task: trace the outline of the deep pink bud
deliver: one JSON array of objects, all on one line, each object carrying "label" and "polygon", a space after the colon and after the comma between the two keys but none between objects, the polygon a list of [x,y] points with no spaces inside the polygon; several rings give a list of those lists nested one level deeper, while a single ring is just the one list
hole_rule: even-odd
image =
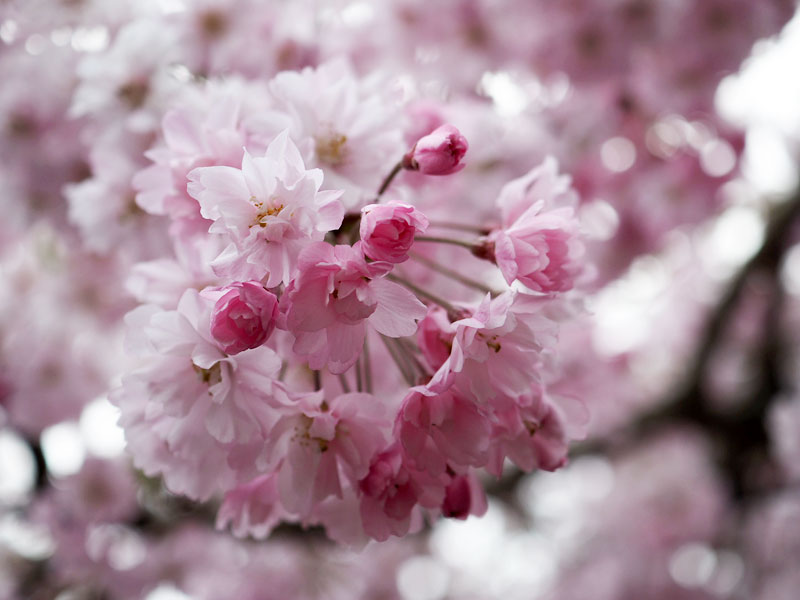
[{"label": "deep pink bud", "polygon": [[234,283],[222,289],[223,295],[216,301],[211,320],[211,334],[227,354],[235,354],[248,349],[259,347],[268,339],[275,327],[278,312],[278,301],[275,295],[264,289],[260,283],[256,281]]},{"label": "deep pink bud", "polygon": [[360,236],[364,253],[374,260],[401,263],[408,259],[408,252],[413,244],[415,234],[424,232],[429,224],[426,216],[412,206],[398,203],[371,204],[363,208],[360,226]]},{"label": "deep pink bud", "polygon": [[464,520],[469,516],[472,503],[471,490],[467,476],[456,476],[447,487],[444,501],[442,505],[442,514],[446,517]]},{"label": "deep pink bud", "polygon": [[468,142],[455,127],[448,123],[439,127],[429,134],[419,139],[415,145],[404,157],[402,163],[403,168],[410,170],[416,170],[429,175],[448,175],[461,170],[464,166],[461,162],[468,149]]}]

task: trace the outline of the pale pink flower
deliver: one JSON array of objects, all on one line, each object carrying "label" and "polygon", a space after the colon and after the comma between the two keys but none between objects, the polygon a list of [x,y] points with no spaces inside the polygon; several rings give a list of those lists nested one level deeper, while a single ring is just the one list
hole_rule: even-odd
[{"label": "pale pink flower", "polygon": [[543,349],[554,346],[555,323],[544,311],[545,304],[523,294],[508,291],[493,299],[487,295],[469,316],[448,324],[440,337],[447,339],[448,334],[452,335],[450,354],[439,367],[429,385],[433,391],[442,391],[454,383],[458,391],[484,403],[502,393],[513,397],[526,392],[532,383],[541,379]]},{"label": "pale pink flower", "polygon": [[413,244],[415,235],[424,232],[427,228],[429,223],[424,214],[412,206],[394,202],[384,204],[371,204],[362,209],[360,228],[360,236],[364,253],[372,259],[394,263],[400,263],[408,260],[408,252]]},{"label": "pale pink flower", "polygon": [[153,19],[138,19],[125,24],[119,31],[110,47],[103,52],[86,54],[77,67],[77,72],[80,82],[75,92],[69,114],[76,116],[93,115],[96,124],[104,120],[123,122],[126,129],[138,132],[152,131],[157,127],[158,111],[179,86],[176,79],[168,75],[168,65],[179,57],[174,31]]},{"label": "pale pink flower", "polygon": [[397,442],[373,458],[367,475],[359,482],[359,491],[361,492],[360,511],[364,531],[373,538],[379,541],[384,541],[392,535],[401,537],[412,531],[417,531],[422,525],[422,516],[419,507],[434,508],[439,507],[444,500],[444,486],[439,480],[424,472],[418,471],[405,460],[401,446]]},{"label": "pale pink flower", "polygon": [[368,77],[359,77],[346,59],[329,60],[315,68],[280,72],[269,84],[276,107],[293,117],[292,137],[300,149],[307,164],[325,169],[325,188],[343,190],[341,201],[349,211],[357,211],[372,198],[388,171],[404,150],[402,135],[403,118],[399,109],[401,97],[399,86],[380,72]]},{"label": "pale pink flower", "polygon": [[155,163],[138,172],[132,180],[138,192],[136,200],[143,210],[153,214],[165,214],[173,218],[200,218],[199,207],[194,199],[188,195],[186,188],[186,175],[196,167],[215,165],[240,165],[242,150],[247,138],[238,126],[241,104],[232,94],[204,107],[185,106],[168,111],[161,121],[163,143],[149,150],[145,155]]},{"label": "pale pink flower", "polygon": [[56,484],[47,489],[48,500],[57,502],[59,512],[58,517],[69,522],[72,527],[89,523],[122,521],[134,518],[139,508],[136,501],[137,482],[125,456],[114,460],[103,460],[96,458],[88,458],[78,473],[57,480]]},{"label": "pale pink flower", "polygon": [[417,335],[417,343],[428,365],[437,371],[450,355],[454,333],[451,323],[445,310],[435,306],[428,309],[427,315],[419,323]]},{"label": "pale pink flower", "polygon": [[558,164],[554,158],[548,156],[541,164],[531,170],[525,175],[509,182],[504,185],[496,201],[496,205],[500,210],[503,227],[509,227],[536,203],[541,202],[547,206],[577,206],[578,199],[577,195],[571,187],[571,180],[569,176],[558,173]]},{"label": "pale pink flower", "polygon": [[338,191],[319,191],[324,176],[319,169],[307,170],[295,145],[284,130],[268,147],[265,156],[253,158],[245,151],[241,169],[223,166],[202,167],[189,172],[188,192],[200,203],[202,216],[213,221],[208,232],[228,235],[232,242],[213,263],[216,273],[234,278],[255,279],[265,275],[267,288],[291,281],[299,252],[309,243],[322,240],[326,232],[339,227],[344,215]]},{"label": "pale pink flower", "polygon": [[328,400],[321,391],[300,397],[294,404],[284,407],[267,441],[266,452],[269,461],[279,472],[279,487],[282,504],[303,518],[308,517],[315,506],[330,496],[343,497],[344,491],[343,480],[353,489],[367,473],[372,457],[385,445],[390,422],[383,417],[383,407],[378,399],[368,394],[360,393],[345,394]]},{"label": "pale pink flower", "polygon": [[507,283],[517,280],[530,289],[541,292],[563,292],[572,288],[576,277],[583,267],[578,260],[583,254],[584,248],[578,237],[578,225],[573,208],[563,208],[541,213],[542,205],[534,205],[515,222],[511,227],[493,232],[488,239],[493,245],[494,258]]},{"label": "pale pink flower", "polygon": [[128,348],[142,356],[143,366],[122,379],[122,385],[113,391],[109,399],[121,409],[120,423],[125,428],[128,445],[137,466],[149,475],[161,474],[169,490],[197,499],[208,499],[214,492],[232,488],[240,476],[253,475],[232,466],[232,457],[239,447],[251,444],[262,444],[276,419],[274,407],[289,404],[286,391],[276,379],[282,362],[273,350],[263,346],[242,352],[233,357],[226,355],[210,333],[212,302],[190,288],[182,297],[176,311],[164,311],[152,306],[141,306],[125,317],[129,327]]},{"label": "pale pink flower", "polygon": [[478,409],[475,404],[450,390],[437,394],[423,387],[413,388],[403,401],[395,425],[395,435],[400,441],[406,454],[419,469],[438,475],[444,473],[448,467],[453,465],[482,467],[486,462],[490,444],[491,426],[489,420]]},{"label": "pale pink flower", "polygon": [[96,144],[89,156],[93,176],[80,182],[66,185],[62,191],[69,205],[69,219],[79,230],[87,248],[104,255],[119,251],[122,246],[130,248],[143,258],[150,258],[157,252],[166,250],[168,246],[163,225],[139,210],[134,201],[134,193],[131,187],[131,177],[137,166],[135,162],[125,154],[117,151],[116,141],[104,140],[103,144]]},{"label": "pale pink flower", "polygon": [[294,351],[308,358],[310,369],[320,369],[326,366],[333,373],[343,373],[355,363],[362,349],[368,324],[387,337],[400,337],[413,335],[417,328],[416,321],[423,317],[427,309],[411,292],[399,285],[381,278],[392,266],[387,262],[367,263],[358,243],[354,246],[339,245],[335,246],[322,242],[307,247],[300,256],[298,262],[299,275],[289,285],[281,298],[282,310],[286,317],[286,328],[296,336]]},{"label": "pale pink flower", "polygon": [[549,159],[524,176],[507,184],[503,189],[497,202],[502,214],[502,227],[488,236],[485,250],[486,258],[494,259],[509,285],[516,279],[531,290],[542,292],[563,292],[572,288],[576,277],[583,268],[579,260],[584,253],[584,246],[579,234],[579,225],[574,208],[576,197],[569,187],[569,178],[557,175],[557,165],[553,159]]},{"label": "pale pink flower", "polygon": [[234,354],[262,345],[269,337],[275,327],[278,314],[278,299],[273,293],[266,290],[259,282],[250,281],[234,283],[210,294],[218,297],[215,303],[211,319],[210,331],[213,337],[227,354]]},{"label": "pale pink flower", "polygon": [[507,457],[524,471],[529,472],[535,469],[553,471],[565,465],[570,440],[583,438],[588,419],[585,406],[580,402],[567,399],[550,399],[540,387],[534,385],[532,391],[510,401],[494,407],[492,433],[493,441],[489,450],[490,456],[487,466],[488,471],[499,477],[502,473],[504,461]]},{"label": "pale pink flower", "polygon": [[448,175],[462,170],[465,165],[461,162],[469,147],[467,140],[455,127],[446,123],[418,140],[414,147],[403,157],[403,167],[408,170],[417,171],[429,175]]},{"label": "pale pink flower", "polygon": [[267,537],[275,526],[288,515],[280,502],[277,477],[275,472],[255,478],[251,481],[227,491],[217,514],[216,525],[217,529],[224,529],[230,525],[231,530],[236,537],[244,537],[251,536],[257,539],[263,539]]}]

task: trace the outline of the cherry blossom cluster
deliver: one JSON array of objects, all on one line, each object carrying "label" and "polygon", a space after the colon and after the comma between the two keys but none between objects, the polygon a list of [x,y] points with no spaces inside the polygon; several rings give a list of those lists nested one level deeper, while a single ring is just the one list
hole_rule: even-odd
[{"label": "cherry blossom cluster", "polygon": [[[577,197],[552,158],[496,191],[496,223],[487,228],[470,223],[453,203],[442,201],[426,214],[397,175],[455,177],[468,160],[468,142],[453,124],[435,126],[404,151],[399,105],[384,93],[387,87],[358,77],[341,61],[276,76],[262,87],[245,84],[206,85],[191,104],[179,103],[164,116],[161,140],[147,154],[154,163],[134,176],[138,205],[154,215],[166,215],[177,258],[137,264],[129,286],[143,304],[127,316],[129,347],[142,361],[113,394],[136,466],[149,475],[161,475],[170,490],[200,501],[224,493],[217,521],[240,535],[266,536],[281,520],[324,525],[333,539],[350,542],[404,535],[439,514],[462,519],[486,510],[478,469],[500,476],[507,458],[526,471],[564,466],[569,442],[585,422],[580,400],[555,397],[546,390],[556,370],[555,345],[560,324],[580,297],[576,287],[584,273],[584,240],[576,211]],[[437,261],[436,248],[453,245],[464,259],[495,263],[497,276],[492,282],[473,281]],[[465,287],[466,297],[447,294],[447,284]],[[437,222],[435,215],[454,215],[459,222]],[[262,101],[254,107],[244,102],[260,92]],[[475,230],[471,242],[452,233]]]},{"label": "cherry blossom cluster", "polygon": [[[0,292],[0,597],[159,598],[160,590],[197,597],[414,598],[401,584],[421,564],[451,579],[425,597],[524,598],[794,598],[796,587],[800,397],[793,365],[800,354],[796,232],[763,233],[768,247],[745,271],[716,247],[732,222],[740,258],[767,211],[739,170],[746,135],[715,112],[715,92],[722,78],[736,70],[759,38],[776,34],[796,10],[796,0],[383,0],[80,0],[8,0],[0,3],[0,273],[5,284]],[[127,456],[103,454],[89,442],[96,409],[107,415],[100,437],[124,427]],[[503,558],[489,586],[472,586],[470,565],[488,565],[499,523],[505,528]],[[31,476],[23,493],[12,490],[9,465],[26,465]],[[517,563],[525,564],[524,585],[501,584]],[[717,342],[706,341],[706,322],[720,323]],[[743,285],[737,300],[727,295],[728,276]],[[706,365],[694,365],[695,350],[709,346]],[[486,512],[485,520],[463,524],[455,521]],[[696,376],[690,395],[679,383]],[[41,543],[26,546],[28,528]]]}]

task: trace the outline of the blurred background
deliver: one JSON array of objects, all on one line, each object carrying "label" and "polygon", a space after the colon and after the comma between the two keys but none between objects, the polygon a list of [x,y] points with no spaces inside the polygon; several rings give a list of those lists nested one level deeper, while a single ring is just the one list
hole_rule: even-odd
[{"label": "blurred background", "polygon": [[[145,2],[6,0],[0,3],[0,273],[0,598],[185,600],[198,598],[613,599],[647,598],[796,600],[800,586],[800,368],[800,197],[797,166],[800,129],[800,18],[790,0],[531,0],[476,0],[357,2],[214,0]],[[595,277],[586,290],[587,316],[563,328],[559,341],[563,366],[554,388],[583,400],[591,413],[588,438],[572,447],[569,465],[556,472],[521,473],[510,466],[499,480],[486,476],[489,510],[483,518],[435,521],[421,533],[354,551],[338,547],[316,531],[280,526],[267,541],[239,540],[214,526],[215,503],[193,504],[132,468],[108,393],[131,363],[123,351],[123,315],[135,305],[127,281],[134,264],[168,252],[164,223],[138,206],[132,177],[150,163],[144,153],[159,137],[161,118],[184,88],[215,77],[267,82],[278,71],[312,66],[344,55],[361,75],[381,70],[399,78],[411,117],[421,102],[434,102],[470,139],[471,160],[461,183],[443,182],[424,194],[461,194],[474,205],[489,186],[520,175],[547,155],[555,155],[579,192]]]}]

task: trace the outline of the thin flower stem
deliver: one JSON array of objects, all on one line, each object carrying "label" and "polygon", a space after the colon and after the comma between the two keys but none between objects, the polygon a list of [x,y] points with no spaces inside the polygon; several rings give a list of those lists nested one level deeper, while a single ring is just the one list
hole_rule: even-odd
[{"label": "thin flower stem", "polygon": [[401,361],[396,351],[389,342],[390,339],[382,335],[380,337],[387,350],[400,371],[404,379],[409,386],[414,386],[413,374],[409,373],[406,366]]},{"label": "thin flower stem", "polygon": [[416,383],[419,375],[425,371],[418,372],[418,368],[414,361],[400,342],[398,338],[389,338],[396,350],[399,358],[405,366],[412,382]]},{"label": "thin flower stem", "polygon": [[425,291],[409,281],[403,278],[390,273],[386,275],[386,278],[402,285],[409,289],[419,296],[442,307],[449,313],[455,315],[460,312],[457,308],[445,300],[432,293]]},{"label": "thin flower stem", "polygon": [[344,393],[350,393],[350,387],[347,381],[346,376],[343,372],[342,374],[339,374],[339,379],[342,389]]},{"label": "thin flower stem", "polygon": [[426,242],[450,244],[463,247],[472,251],[478,246],[474,243],[456,239],[431,236],[415,236],[414,240],[417,242]]},{"label": "thin flower stem", "polygon": [[408,359],[414,366],[421,375],[426,374],[430,374],[430,369],[417,358],[415,350],[418,350],[410,341],[404,338],[396,338],[397,345],[403,352]]},{"label": "thin flower stem", "polygon": [[394,346],[398,353],[399,357],[407,368],[408,372],[413,376],[415,375],[414,369],[415,370],[413,363],[409,359],[405,351],[399,343],[397,338],[388,338],[388,341]]},{"label": "thin flower stem", "polygon": [[367,334],[364,340],[364,344],[362,356],[364,357],[364,375],[366,392],[371,394],[373,391],[372,379],[371,360],[370,358],[368,341],[369,335]]},{"label": "thin flower stem", "polygon": [[355,370],[356,388],[357,392],[363,392],[362,380],[361,357],[359,357],[355,364]]},{"label": "thin flower stem", "polygon": [[398,162],[392,169],[383,181],[378,191],[376,200],[379,199],[388,188],[393,180],[402,169],[402,162]]},{"label": "thin flower stem", "polygon": [[485,293],[489,293],[493,297],[498,297],[501,293],[479,282],[465,276],[417,253],[411,252],[408,255],[413,259],[437,272],[454,280],[468,287],[476,289]]},{"label": "thin flower stem", "polygon": [[408,338],[397,338],[407,349],[415,355],[421,355],[421,351],[419,347],[415,344],[411,342]]},{"label": "thin flower stem", "polygon": [[480,235],[486,235],[490,232],[489,228],[482,227],[474,225],[464,224],[446,221],[430,221],[430,227],[458,230],[472,233],[476,233]]},{"label": "thin flower stem", "polygon": [[313,374],[314,386],[315,391],[319,391],[321,388],[321,375],[319,370],[313,370]]}]

